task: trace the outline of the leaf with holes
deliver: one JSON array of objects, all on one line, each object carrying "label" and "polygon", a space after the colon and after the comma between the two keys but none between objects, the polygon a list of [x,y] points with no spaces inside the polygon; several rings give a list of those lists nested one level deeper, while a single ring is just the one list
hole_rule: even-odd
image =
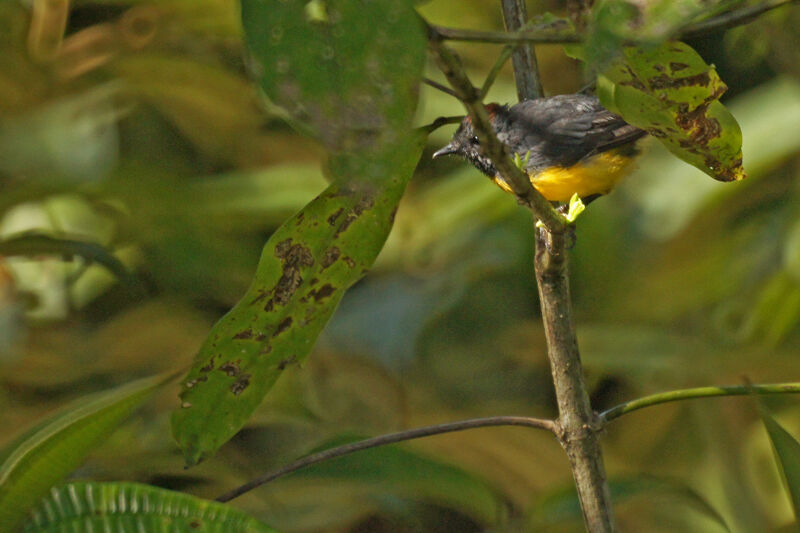
[{"label": "leaf with holes", "polygon": [[397,205],[421,153],[424,137],[419,131],[396,144],[375,151],[332,156],[328,169],[335,183],[279,228],[265,245],[253,283],[239,303],[215,325],[202,347],[183,385],[180,408],[173,415],[173,432],[190,465],[209,456],[240,429],[286,367],[303,362],[346,290],[365,274],[383,246],[392,225]]},{"label": "leaf with holes", "polygon": [[621,115],[627,122],[646,130],[660,141],[675,155],[720,181],[742,180],[746,175],[742,167],[741,130],[735,119],[718,100],[727,88],[712,66],[707,65],[691,47],[681,42],[668,42],[654,48],[627,47],[623,51],[623,58],[615,63],[598,78],[598,96],[605,107]]},{"label": "leaf with holes", "polygon": [[242,18],[251,69],[269,99],[286,110],[302,126],[332,150],[349,150],[392,141],[398,132],[407,127],[414,115],[426,49],[425,34],[410,1],[394,0],[242,0]]},{"label": "leaf with holes", "polygon": [[220,503],[204,500],[190,495],[136,483],[106,483],[76,482],[52,489],[49,495],[38,505],[24,529],[24,533],[50,533],[82,531],[97,531],[166,533],[198,531],[206,533],[276,533],[273,529],[238,510]]},{"label": "leaf with holes", "polygon": [[32,505],[46,493],[48,489],[77,467],[92,448],[98,444],[157,388],[173,378],[158,376],[137,381],[106,392],[87,397],[34,427],[10,444],[0,455],[0,524],[4,525],[3,531],[14,531]]}]

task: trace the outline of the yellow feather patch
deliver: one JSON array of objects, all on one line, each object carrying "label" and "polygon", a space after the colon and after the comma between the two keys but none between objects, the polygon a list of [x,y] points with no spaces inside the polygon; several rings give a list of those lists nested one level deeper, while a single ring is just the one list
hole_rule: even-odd
[{"label": "yellow feather patch", "polygon": [[[621,152],[630,150],[626,147],[619,150],[612,150],[596,155],[585,161],[569,167],[551,167],[535,175],[530,176],[532,185],[548,200],[566,202],[576,193],[582,198],[598,194],[608,194],[626,173],[633,162],[634,158]],[[500,178],[494,178],[494,182],[505,191],[511,192],[510,187]]]}]

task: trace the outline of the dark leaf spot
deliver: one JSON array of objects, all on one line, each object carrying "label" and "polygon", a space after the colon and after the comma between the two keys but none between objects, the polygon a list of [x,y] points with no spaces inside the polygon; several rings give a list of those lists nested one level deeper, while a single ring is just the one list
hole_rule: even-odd
[{"label": "dark leaf spot", "polygon": [[684,69],[689,67],[689,65],[684,63],[676,62],[670,62],[669,66],[672,71],[676,72]]},{"label": "dark leaf spot", "polygon": [[283,370],[289,365],[298,363],[298,359],[296,355],[294,354],[289,357],[282,360],[278,363],[278,368],[279,370]]},{"label": "dark leaf spot", "polygon": [[209,372],[214,369],[215,365],[215,357],[217,356],[212,356],[208,363],[199,369],[200,371],[205,373]]},{"label": "dark leaf spot", "polygon": [[265,305],[264,310],[269,312],[273,309],[275,305],[285,305],[290,299],[303,280],[301,273],[303,268],[312,266],[314,263],[314,259],[309,248],[300,244],[292,244],[292,239],[288,239],[276,245],[275,250],[275,255],[283,261],[283,272],[281,277],[275,286],[272,292],[273,295],[269,302]]},{"label": "dark leaf spot", "polygon": [[337,229],[335,233],[334,237],[338,237],[342,233],[346,231],[352,223],[356,221],[366,210],[371,209],[374,205],[374,199],[371,195],[362,196],[351,211],[347,213],[344,219]]},{"label": "dark leaf spot", "polygon": [[326,284],[316,290],[313,290],[308,293],[308,297],[312,297],[316,302],[318,302],[330,296],[335,293],[336,289],[330,284]]},{"label": "dark leaf spot", "polygon": [[230,377],[234,377],[241,373],[241,370],[239,366],[241,359],[232,362],[230,361],[226,362],[219,367],[219,370],[223,372]]},{"label": "dark leaf spot", "polygon": [[343,260],[347,265],[347,266],[351,268],[355,268],[356,264],[354,260],[351,257],[347,256],[343,258]]},{"label": "dark leaf spot", "polygon": [[253,338],[253,333],[251,329],[247,329],[238,333],[233,336],[233,339],[249,339]]},{"label": "dark leaf spot", "polygon": [[334,246],[328,249],[327,249],[321,261],[321,265],[323,270],[327,268],[333,264],[339,257],[341,253],[339,247]]},{"label": "dark leaf spot", "polygon": [[292,317],[287,317],[282,321],[278,325],[274,334],[273,333],[273,338],[281,334],[287,330],[291,326],[293,321]]},{"label": "dark leaf spot", "polygon": [[331,226],[335,226],[336,223],[338,218],[342,213],[344,210],[344,208],[340,208],[335,212],[328,218],[328,222]]},{"label": "dark leaf spot", "polygon": [[665,75],[660,75],[652,77],[649,81],[653,90],[664,89],[672,89],[691,86],[706,86],[710,84],[711,80],[708,72],[702,72],[692,76],[690,76],[675,78]]},{"label": "dark leaf spot", "polygon": [[236,380],[231,386],[230,389],[234,395],[238,396],[249,386],[251,374],[240,374]]}]

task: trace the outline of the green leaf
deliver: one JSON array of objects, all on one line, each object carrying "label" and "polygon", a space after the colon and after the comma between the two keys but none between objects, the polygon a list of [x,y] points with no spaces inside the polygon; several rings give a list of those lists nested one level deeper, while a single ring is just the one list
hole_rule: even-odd
[{"label": "green leaf", "polygon": [[[481,478],[458,467],[405,447],[391,445],[374,448],[312,465],[292,474],[292,479],[304,479],[316,480],[321,478],[349,483],[362,483],[374,489],[417,501],[425,500],[458,510],[483,523],[493,523],[507,511],[507,504],[498,491]],[[325,443],[312,452],[320,451],[358,440],[342,436]]]},{"label": "green leaf", "polygon": [[174,377],[156,376],[134,382],[109,391],[96,394],[83,399],[32,428],[9,445],[0,455],[0,522],[12,532],[34,503],[45,494],[47,490],[77,467],[92,448],[101,442],[137,407],[156,389]]},{"label": "green leaf", "polygon": [[764,406],[762,402],[759,402],[759,412],[772,444],[778,466],[790,497],[796,519],[800,514],[800,443],[780,425]]},{"label": "green leaf", "polygon": [[425,58],[426,42],[419,20],[410,2],[390,0],[286,0],[279,2],[259,0],[242,0],[242,17],[251,68],[269,99],[286,110],[330,149],[345,150],[368,146],[380,140],[391,141],[395,132],[409,126],[416,107],[418,87]]},{"label": "green leaf", "polygon": [[113,482],[109,483],[75,482],[53,489],[32,513],[32,517],[23,530],[27,533],[65,533],[79,531],[112,531],[122,533],[138,533],[144,531],[151,533],[201,532],[206,533],[275,533],[273,529],[232,507],[181,493],[142,484]]},{"label": "green leaf", "polygon": [[[635,498],[643,496],[649,498],[665,498],[693,508],[725,530],[731,531],[726,522],[716,509],[701,495],[684,483],[667,479],[648,476],[637,476],[633,477],[613,479],[609,481],[609,488],[615,507]],[[574,486],[570,486],[553,492],[541,500],[534,508],[531,516],[534,523],[540,525],[580,520],[582,516],[579,500]]]},{"label": "green leaf", "polygon": [[285,222],[265,245],[253,284],[235,307],[215,325],[202,347],[183,385],[180,409],[173,413],[173,432],[190,465],[209,456],[240,429],[285,368],[303,361],[346,290],[364,275],[381,249],[391,228],[396,207],[421,153],[423,136],[418,133],[401,142],[367,154],[343,154],[331,158],[329,171],[335,182],[300,212]]},{"label": "green leaf", "polygon": [[628,122],[646,130],[678,157],[720,181],[731,181],[743,179],[745,174],[742,164],[741,131],[735,119],[718,100],[727,88],[712,66],[707,65],[691,47],[681,42],[668,42],[653,48],[625,47],[623,57],[601,75],[598,81],[598,95],[603,105],[622,116]]}]

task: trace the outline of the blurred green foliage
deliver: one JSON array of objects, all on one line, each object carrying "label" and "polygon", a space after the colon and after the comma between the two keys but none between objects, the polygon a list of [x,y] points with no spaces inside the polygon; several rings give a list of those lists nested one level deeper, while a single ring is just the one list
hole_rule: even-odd
[{"label": "blurred green foliage", "polygon": [[[3,0],[0,6],[0,234],[4,240],[34,234],[101,245],[137,275],[138,289],[120,283],[105,267],[71,251],[0,259],[0,402],[4,442],[67,400],[190,363],[213,323],[239,299],[252,279],[261,247],[275,228],[327,186],[321,147],[289,128],[276,108],[264,108],[244,66],[237,1],[229,0],[102,0],[47,3],[70,13],[35,25],[29,1]],[[249,423],[213,460],[187,471],[168,429],[168,412],[177,405],[177,390],[166,391],[115,434],[73,475],[77,478],[140,481],[209,498],[345,434],[371,434],[470,416],[513,414],[551,416],[555,412],[533,279],[530,216],[468,165],[428,158],[453,132],[445,128],[435,131],[398,213],[394,229],[372,272],[347,294],[305,366],[288,368]],[[690,41],[730,88],[725,103],[741,125],[747,181],[719,184],[650,142],[638,169],[615,193],[592,204],[579,220],[572,264],[574,305],[584,363],[598,410],[645,393],[693,385],[797,380],[800,375],[800,187],[800,43],[797,6],[776,10],[746,27]],[[580,517],[555,503],[572,481],[562,450],[548,436],[517,428],[492,428],[429,438],[358,461],[360,456],[275,482],[232,503],[286,532],[497,531],[581,531]],[[610,426],[603,442],[614,486],[641,494],[617,500],[621,531],[725,531],[701,502],[718,511],[733,532],[778,531],[794,519],[758,415],[745,398],[731,398],[668,405],[629,415]],[[433,1],[417,6],[421,14],[436,24],[479,29],[502,29],[498,3],[489,0]],[[573,92],[583,85],[581,67],[557,45],[536,47],[547,94]],[[493,64],[500,46],[454,43],[477,86]],[[416,123],[464,112],[457,101],[423,85]],[[797,401],[786,397],[770,404],[780,423],[797,436]],[[507,65],[487,99],[510,103],[516,92]],[[560,2],[530,2],[529,11],[565,13]]]}]

